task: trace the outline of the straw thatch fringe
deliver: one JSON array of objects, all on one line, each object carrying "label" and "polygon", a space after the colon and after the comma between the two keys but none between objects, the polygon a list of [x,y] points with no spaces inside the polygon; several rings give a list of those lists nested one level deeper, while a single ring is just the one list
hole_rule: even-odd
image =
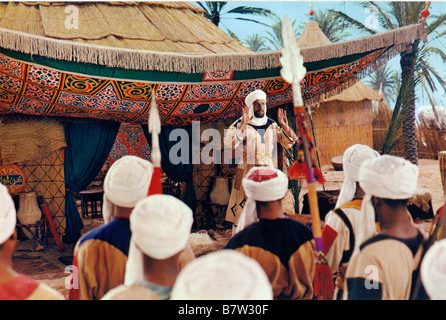
[{"label": "straw thatch fringe", "polygon": [[371,64],[359,73],[354,78],[350,78],[345,82],[335,88],[335,89],[327,91],[320,95],[307,99],[304,98],[305,105],[308,107],[311,112],[318,108],[320,103],[334,96],[339,94],[346,89],[357,83],[360,79],[373,72],[377,70],[395,56],[400,53],[406,50],[407,46],[407,43],[402,43],[395,45],[386,52],[379,57]]},{"label": "straw thatch fringe", "polygon": [[[56,39],[0,28],[0,47],[33,55],[37,55],[60,60],[103,65],[110,67],[139,70],[145,70],[188,73],[202,73],[206,71],[218,70],[225,71],[233,70],[238,71],[268,69],[281,67],[280,60],[281,51],[247,53],[213,54],[200,55],[158,52],[101,46]],[[325,45],[301,48],[305,63],[324,60],[365,52],[394,45],[405,45],[411,43],[415,40],[423,37],[423,25],[419,23],[383,33],[363,38]]]}]

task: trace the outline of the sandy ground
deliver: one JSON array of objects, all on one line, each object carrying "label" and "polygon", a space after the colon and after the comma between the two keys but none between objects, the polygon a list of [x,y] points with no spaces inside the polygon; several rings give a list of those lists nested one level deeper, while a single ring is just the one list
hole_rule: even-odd
[{"label": "sandy ground", "polygon": [[[14,268],[19,272],[30,276],[49,285],[59,291],[66,297],[68,292],[65,286],[65,281],[70,274],[66,268],[70,263],[73,253],[74,245],[65,245],[65,249],[62,253],[56,246],[49,248],[39,248],[38,243],[30,240],[19,242],[14,258]],[[441,182],[439,163],[437,160],[420,160],[419,163],[420,174],[419,179],[419,187],[428,190],[432,197],[432,205],[434,212],[443,204],[444,198],[444,194]],[[205,254],[206,252],[222,248],[228,239],[228,232],[223,234],[211,230],[201,232],[195,236],[197,243],[193,248],[197,255]],[[343,171],[336,171],[330,166],[324,166],[322,169],[327,182],[324,186],[325,190],[340,190],[344,176]],[[84,222],[84,227],[81,233],[85,233],[93,228],[102,224],[102,219],[91,219],[87,218],[83,220]],[[305,194],[305,187],[304,185],[301,194]],[[319,186],[317,190],[323,190],[323,186]]]}]

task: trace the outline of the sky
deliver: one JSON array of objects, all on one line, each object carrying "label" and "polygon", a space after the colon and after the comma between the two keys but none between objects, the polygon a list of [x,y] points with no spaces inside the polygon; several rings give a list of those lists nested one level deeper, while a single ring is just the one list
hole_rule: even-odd
[{"label": "sky", "polygon": [[[370,28],[377,28],[378,33],[382,31],[374,17],[372,10],[359,6],[359,1],[257,1],[237,1],[233,0],[228,3],[224,9],[224,13],[234,7],[245,5],[269,9],[282,18],[287,15],[291,21],[296,20],[298,25],[307,22],[309,18],[309,14],[311,3],[314,11],[329,9],[341,11],[354,18]],[[243,41],[246,37],[257,33],[261,35],[265,35],[268,28],[259,24],[233,19],[237,15],[231,14],[223,16],[219,27],[226,31],[229,29],[236,34],[239,39]],[[443,13],[446,13],[446,1],[432,1],[429,10],[431,15]],[[446,106],[446,95],[438,89],[433,96],[438,106]],[[427,95],[418,92],[416,106],[418,109],[425,105],[430,105]],[[442,66],[438,71],[446,80],[446,69],[442,60],[433,60],[434,65]],[[387,62],[392,65],[392,69],[400,69],[399,64],[399,55]],[[446,52],[446,35],[444,40],[435,40],[435,45]],[[270,23],[270,19],[254,16],[253,18],[266,23]],[[353,34],[350,38],[360,38],[366,35],[358,32]],[[361,80],[367,81],[367,77]],[[427,21],[429,24],[429,16]]]}]

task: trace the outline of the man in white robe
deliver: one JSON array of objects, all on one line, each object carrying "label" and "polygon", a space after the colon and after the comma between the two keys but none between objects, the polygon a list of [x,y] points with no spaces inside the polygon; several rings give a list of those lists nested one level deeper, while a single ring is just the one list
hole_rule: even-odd
[{"label": "man in white robe", "polygon": [[242,117],[233,123],[226,132],[224,140],[225,148],[234,150],[239,162],[237,166],[236,173],[232,185],[232,189],[230,198],[226,213],[225,220],[233,223],[233,233],[235,233],[239,217],[243,209],[246,199],[245,193],[241,182],[243,178],[250,169],[255,166],[265,166],[274,168],[278,168],[278,161],[283,161],[277,158],[277,145],[279,144],[285,149],[290,149],[299,138],[288,125],[286,114],[283,110],[279,109],[278,114],[278,119],[279,125],[272,119],[267,116],[267,98],[266,93],[260,90],[256,90],[248,95],[245,100],[246,105],[243,109]]}]

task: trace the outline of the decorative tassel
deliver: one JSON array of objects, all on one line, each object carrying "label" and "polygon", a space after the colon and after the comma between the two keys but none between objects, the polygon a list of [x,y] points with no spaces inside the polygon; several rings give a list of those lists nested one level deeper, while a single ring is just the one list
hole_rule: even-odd
[{"label": "decorative tassel", "polygon": [[323,252],[323,238],[314,238],[316,246],[315,251],[315,260],[316,264],[315,267],[314,290],[314,294],[318,300],[332,300],[334,293],[334,279],[330,268],[325,260],[325,256]]}]

